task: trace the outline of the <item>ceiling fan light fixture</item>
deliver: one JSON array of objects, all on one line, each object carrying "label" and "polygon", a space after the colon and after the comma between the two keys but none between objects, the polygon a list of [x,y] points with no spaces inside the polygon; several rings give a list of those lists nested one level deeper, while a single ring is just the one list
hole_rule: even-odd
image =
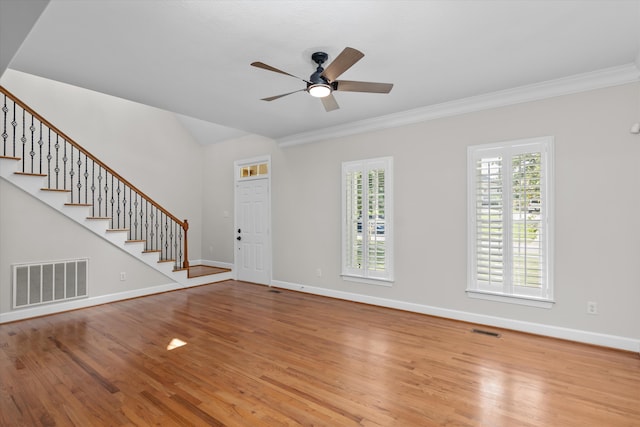
[{"label": "ceiling fan light fixture", "polygon": [[323,98],[330,95],[332,91],[330,85],[326,84],[313,84],[308,87],[308,93],[312,96],[318,98]]}]

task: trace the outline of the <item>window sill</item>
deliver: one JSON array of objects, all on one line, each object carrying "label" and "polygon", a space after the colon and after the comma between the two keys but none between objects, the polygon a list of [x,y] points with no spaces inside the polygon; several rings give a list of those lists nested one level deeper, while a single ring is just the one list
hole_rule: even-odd
[{"label": "window sill", "polygon": [[546,299],[522,296],[516,296],[473,290],[467,290],[467,295],[471,298],[510,303],[540,308],[551,309],[555,303],[555,301]]},{"label": "window sill", "polygon": [[369,284],[374,285],[389,287],[393,286],[393,279],[379,279],[367,278],[359,276],[355,276],[342,274],[342,279],[346,281],[356,282]]}]

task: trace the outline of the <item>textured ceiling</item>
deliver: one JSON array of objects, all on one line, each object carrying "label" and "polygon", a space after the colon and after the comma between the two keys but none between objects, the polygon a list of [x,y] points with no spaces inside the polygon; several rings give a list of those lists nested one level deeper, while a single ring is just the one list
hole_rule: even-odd
[{"label": "textured ceiling", "polygon": [[[177,112],[204,130],[203,122],[210,122],[211,141],[248,132],[276,138],[337,126],[450,101],[636,62],[640,46],[640,5],[639,1],[525,1],[309,1],[51,0],[9,65],[10,68]],[[327,51],[330,62],[346,45],[361,50],[366,56],[340,77],[344,79],[395,83],[390,95],[338,92],[335,96],[341,109],[327,113],[320,102],[303,91],[268,103],[259,99],[304,88],[303,81],[249,66],[252,61],[260,61],[306,79],[315,69],[310,57],[315,50]]]}]

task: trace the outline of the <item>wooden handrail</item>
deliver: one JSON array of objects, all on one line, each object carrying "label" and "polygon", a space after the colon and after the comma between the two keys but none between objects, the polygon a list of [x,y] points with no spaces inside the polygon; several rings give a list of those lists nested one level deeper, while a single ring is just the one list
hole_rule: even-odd
[{"label": "wooden handrail", "polygon": [[147,195],[116,172],[63,132],[32,109],[4,87],[0,85],[0,91],[6,95],[22,108],[63,138],[68,142],[86,155],[93,161],[102,167],[107,171],[139,194],[150,202],[162,212],[184,228],[184,222],[176,217]]},{"label": "wooden handrail", "polygon": [[23,109],[37,119],[43,124],[81,152],[102,168],[134,191],[173,221],[179,225],[184,232],[184,255],[183,268],[188,268],[189,264],[187,254],[187,233],[189,226],[188,221],[179,219],[158,203],[99,159],[54,125],[31,108],[16,96],[0,84],[0,91]]}]

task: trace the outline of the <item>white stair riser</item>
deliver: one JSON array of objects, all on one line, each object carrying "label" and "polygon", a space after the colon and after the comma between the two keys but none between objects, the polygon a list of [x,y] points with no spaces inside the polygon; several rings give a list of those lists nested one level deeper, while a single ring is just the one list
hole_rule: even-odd
[{"label": "white stair riser", "polygon": [[104,236],[105,238],[114,244],[124,249],[125,243],[128,238],[128,231],[118,231],[106,230]]},{"label": "white stair riser", "polygon": [[145,246],[145,242],[125,242],[124,249],[128,252],[134,255],[136,255],[141,254],[144,250]]},{"label": "white stair riser", "polygon": [[91,215],[91,207],[85,206],[75,206],[63,205],[63,209],[65,214],[72,219],[79,223],[84,222],[86,218]]}]

